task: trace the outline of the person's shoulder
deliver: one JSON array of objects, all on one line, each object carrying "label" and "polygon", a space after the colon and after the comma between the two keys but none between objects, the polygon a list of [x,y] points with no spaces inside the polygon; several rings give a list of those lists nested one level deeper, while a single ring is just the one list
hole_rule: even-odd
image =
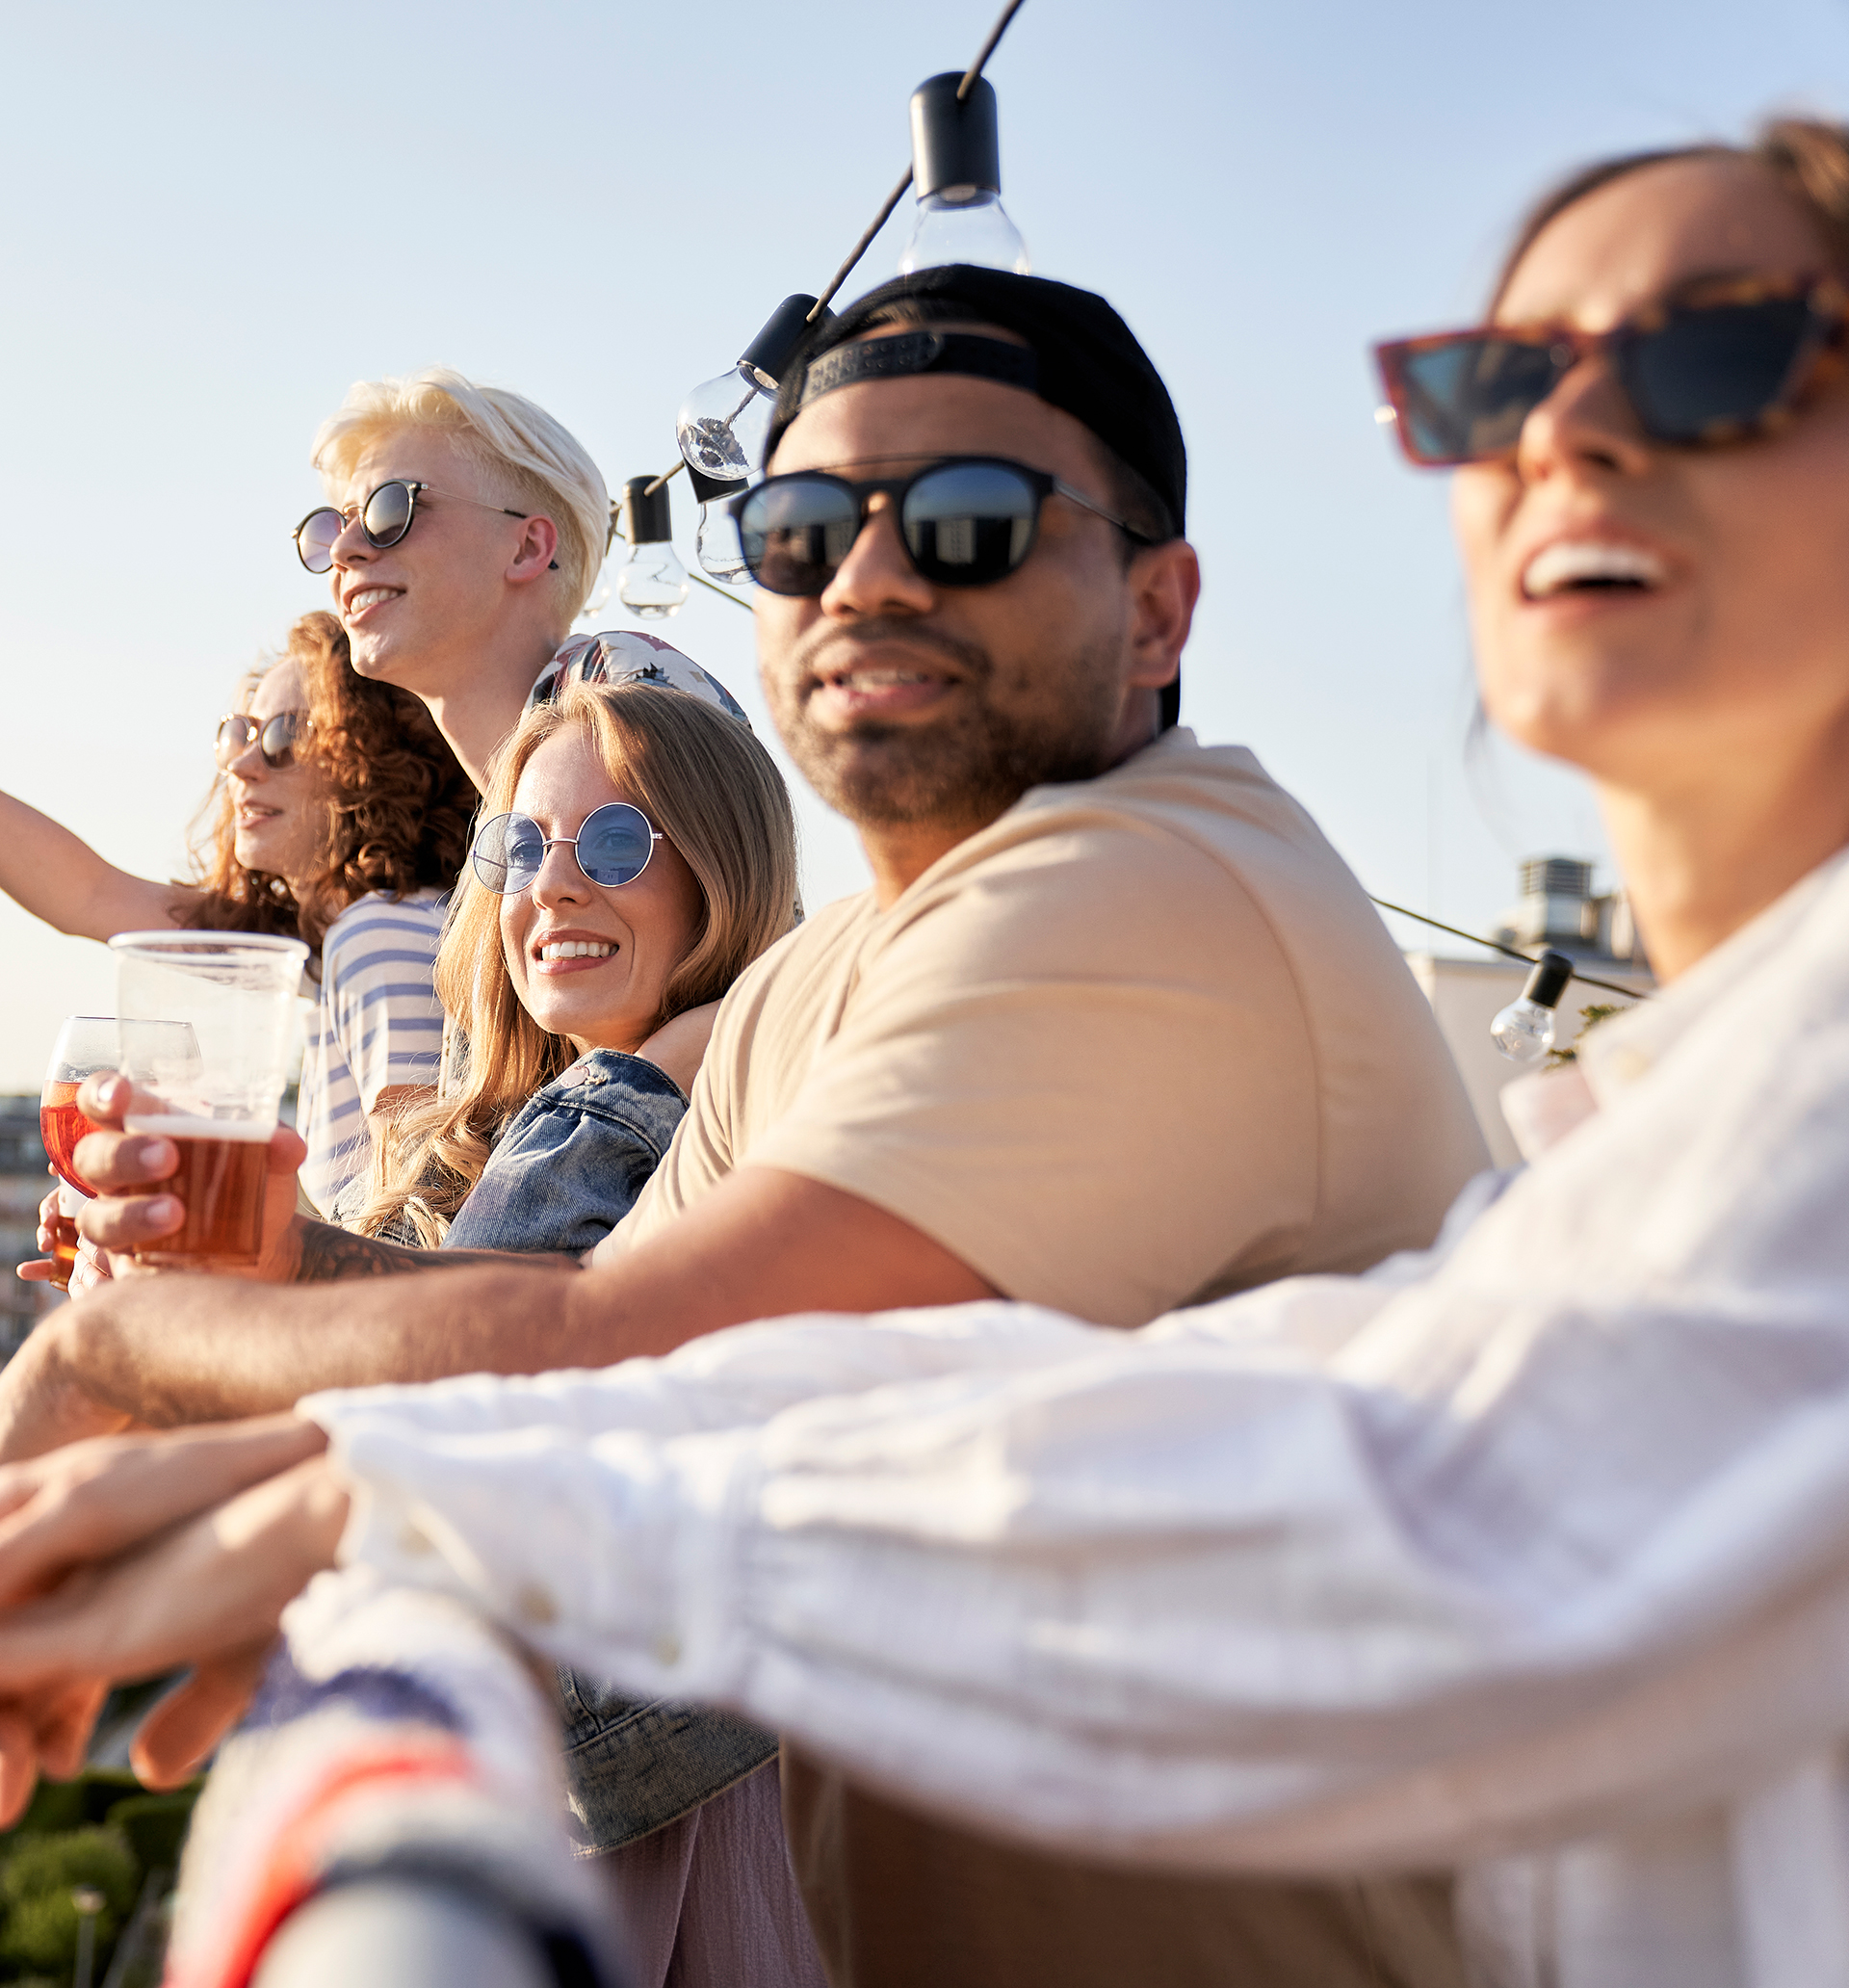
[{"label": "person's shoulder", "polygon": [[405,955],[431,955],[448,912],[444,895],[434,890],[423,890],[399,898],[377,892],[368,893],[351,902],[328,926],[321,946],[326,972],[348,977],[373,963],[403,962]]},{"label": "person's shoulder", "polygon": [[1180,832],[1218,836],[1240,832],[1298,841],[1307,836],[1321,840],[1308,812],[1269,774],[1250,747],[1235,745],[1203,746],[1189,729],[1177,727],[1093,780],[1036,789],[1023,799],[1020,810],[1027,815],[1094,814],[1105,822],[1114,816]]},{"label": "person's shoulder", "polygon": [[860,934],[877,921],[879,913],[870,889],[828,902],[794,926],[742,971],[726,998],[729,1003],[742,987],[759,987],[790,975],[811,971],[844,948],[853,945]]},{"label": "person's shoulder", "polygon": [[587,1052],[537,1091],[534,1096],[580,1111],[607,1112],[638,1099],[669,1104],[678,1112],[686,1110],[686,1096],[664,1069],[645,1059],[620,1050],[599,1048]]},{"label": "person's shoulder", "polygon": [[509,1152],[554,1145],[572,1137],[596,1140],[612,1137],[645,1146],[659,1161],[689,1106],[686,1096],[664,1070],[644,1059],[618,1050],[595,1049],[585,1055],[535,1091],[518,1110],[505,1129],[497,1150],[504,1144]]},{"label": "person's shoulder", "polygon": [[971,846],[974,856],[1020,854],[1026,845],[1054,838],[1099,873],[1133,888],[1139,876],[1217,871],[1231,887],[1264,898],[1277,890],[1358,898],[1360,886],[1307,810],[1267,772],[1251,749],[1236,745],[1203,746],[1186,728],[1176,728],[1095,779],[1036,788]]},{"label": "person's shoulder", "polygon": [[350,902],[329,925],[323,944],[347,944],[360,934],[419,933],[442,929],[448,907],[447,895],[432,888],[426,888],[398,897],[383,892],[368,892]]}]

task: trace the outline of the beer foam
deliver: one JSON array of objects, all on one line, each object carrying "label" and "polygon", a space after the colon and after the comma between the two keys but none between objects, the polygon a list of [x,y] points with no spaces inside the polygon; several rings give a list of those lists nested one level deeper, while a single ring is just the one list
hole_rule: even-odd
[{"label": "beer foam", "polygon": [[231,1142],[267,1143],[275,1128],[244,1120],[221,1120],[181,1115],[132,1113],[124,1119],[124,1129],[134,1135],[165,1137],[175,1139],[214,1139]]}]

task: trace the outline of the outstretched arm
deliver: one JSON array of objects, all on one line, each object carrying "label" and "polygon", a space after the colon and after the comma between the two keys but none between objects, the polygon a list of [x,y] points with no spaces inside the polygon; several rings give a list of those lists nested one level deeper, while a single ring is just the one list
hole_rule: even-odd
[{"label": "outstretched arm", "polygon": [[[0,1460],[140,1422],[162,1426],[268,1413],[320,1388],[433,1379],[462,1373],[526,1373],[609,1365],[636,1354],[664,1352],[698,1335],[756,1318],[815,1310],[863,1312],[995,1295],[978,1274],[922,1231],[853,1194],[778,1169],[743,1167],[649,1242],[584,1270],[531,1259],[410,1251],[306,1224],[298,1233],[308,1271],[342,1280],[277,1288],[227,1277],[175,1276],[121,1280],[49,1317],[0,1374]],[[443,1275],[379,1275],[448,1260]]]},{"label": "outstretched arm", "polygon": [[0,888],[30,913],[67,934],[102,941],[122,930],[158,929],[179,924],[201,894],[186,886],[161,883],[136,876],[109,863],[77,835],[15,797],[0,794]]},{"label": "outstretched arm", "polygon": [[[549,1658],[587,1665],[639,1692],[733,1705],[914,1801],[992,1828],[1137,1862],[1304,1870],[1454,1863],[1708,1804],[1837,1740],[1849,1703],[1838,1657],[1849,1602],[1839,1544],[1846,1407],[1793,1353],[1835,1328],[1827,1304],[1781,1318],[1497,1292],[1459,1278],[1448,1292],[1297,1279],[1128,1336],[1027,1309],[977,1306],[937,1317],[801,1320],[729,1334],[663,1363],[501,1387],[482,1379],[304,1403],[333,1446],[195,1523],[0,1618],[0,1688],[28,1707],[94,1679],[207,1658],[206,1705],[227,1717],[242,1654],[261,1645],[289,1592],[334,1553],[385,1580],[463,1597]],[[1419,1380],[1323,1373],[1284,1349],[1321,1338],[1332,1303],[1352,1319],[1359,1292],[1372,1307],[1370,1339],[1420,1340]],[[1715,1408],[1745,1365],[1769,1379],[1732,1418]],[[1582,1443],[1566,1478],[1554,1442],[1566,1408]]]}]

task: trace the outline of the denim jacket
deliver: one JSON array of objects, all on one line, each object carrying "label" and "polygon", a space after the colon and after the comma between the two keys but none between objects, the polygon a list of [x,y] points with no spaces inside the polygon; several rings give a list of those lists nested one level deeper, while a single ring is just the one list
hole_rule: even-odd
[{"label": "denim jacket", "polygon": [[[506,1126],[479,1182],[454,1219],[444,1246],[579,1253],[595,1245],[627,1213],[665,1152],[688,1101],[658,1066],[619,1052],[600,1049],[586,1056],[534,1094]],[[725,1713],[625,1696],[566,1666],[558,1671],[571,1804],[587,1849],[608,1852],[664,1826],[726,1789],[776,1754],[777,1737]]]},{"label": "denim jacket", "polygon": [[534,1093],[504,1128],[478,1183],[453,1219],[444,1246],[579,1254],[596,1245],[629,1211],[667,1149],[688,1102],[670,1078],[656,1065],[618,1051],[595,1049]]}]

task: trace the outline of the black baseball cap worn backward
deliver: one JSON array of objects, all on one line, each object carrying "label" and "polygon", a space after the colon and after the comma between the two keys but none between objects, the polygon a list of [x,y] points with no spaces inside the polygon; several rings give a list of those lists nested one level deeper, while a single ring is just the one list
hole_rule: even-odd
[{"label": "black baseball cap worn backward", "polygon": [[[1128,326],[1105,298],[1048,279],[961,264],[924,269],[877,287],[817,331],[785,371],[766,443],[766,464],[801,407],[835,388],[862,379],[932,372],[972,374],[1021,387],[1074,417],[1140,477],[1167,510],[1171,536],[1181,536],[1185,526],[1186,458],[1180,424],[1164,383]],[[988,325],[1025,339],[1027,349],[924,327],[855,345],[887,309],[908,301],[929,302],[931,318],[942,320],[949,305],[970,327]],[[1179,720],[1179,681],[1161,691],[1161,722],[1164,730]]]}]

